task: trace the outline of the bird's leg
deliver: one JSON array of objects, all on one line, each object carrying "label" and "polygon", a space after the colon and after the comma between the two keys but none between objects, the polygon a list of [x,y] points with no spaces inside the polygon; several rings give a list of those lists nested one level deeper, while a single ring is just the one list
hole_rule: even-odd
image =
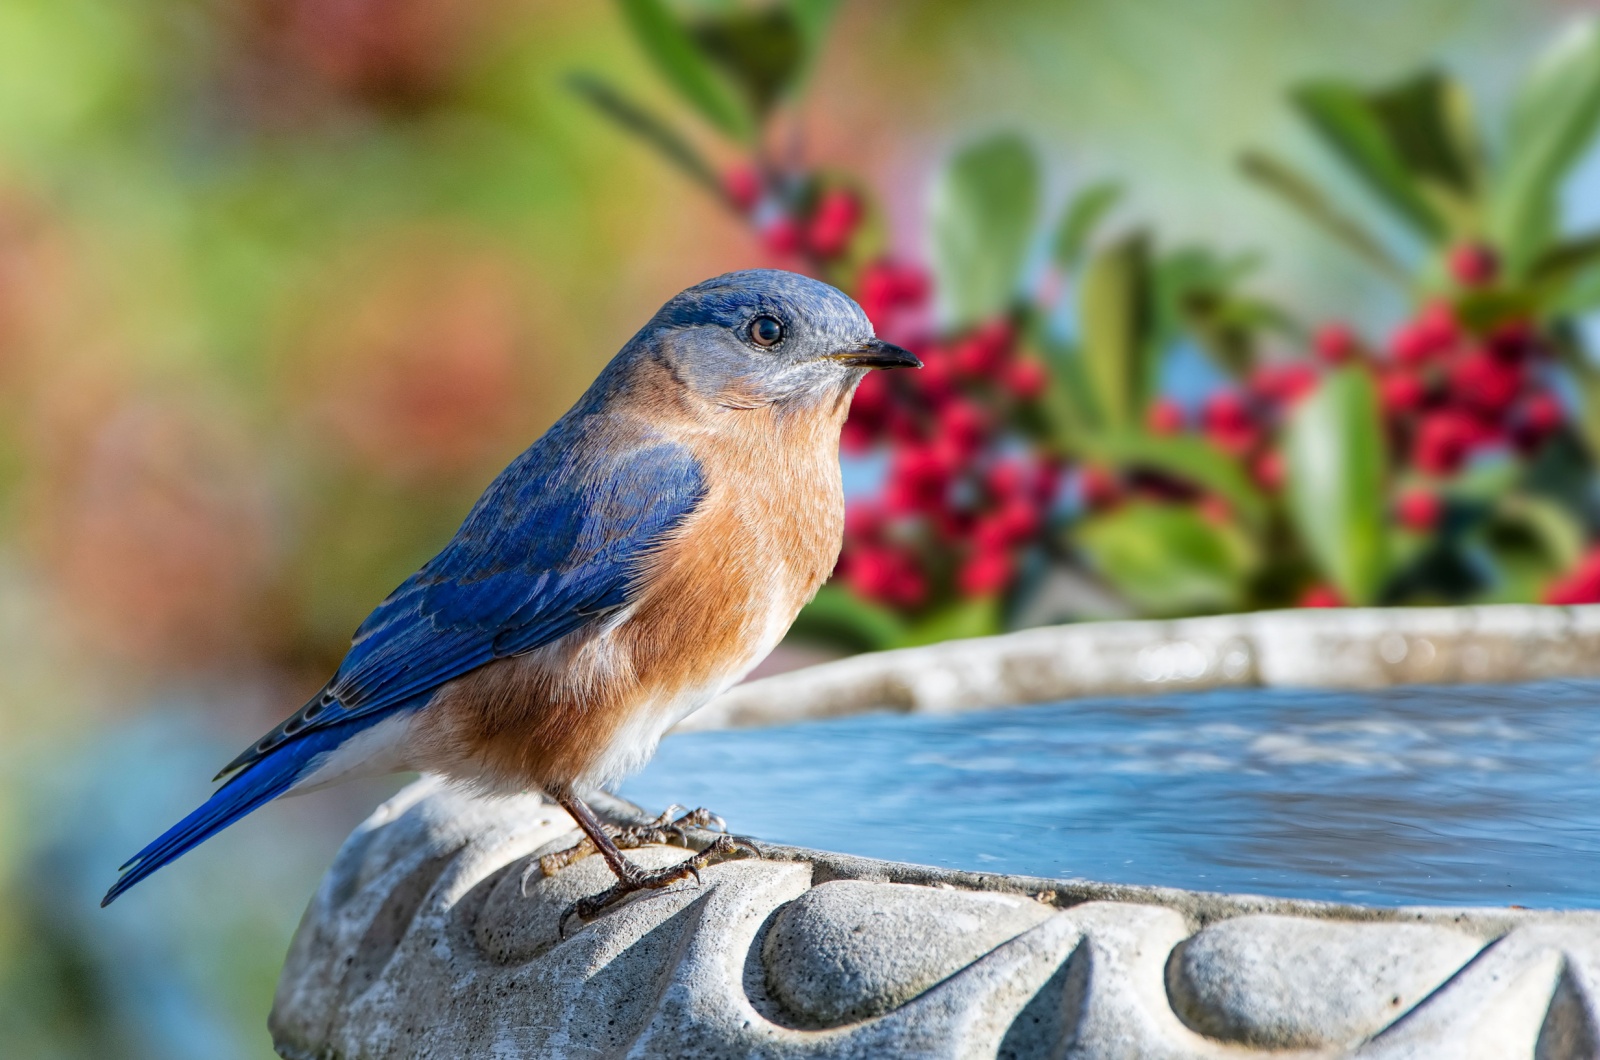
[{"label": "bird's leg", "polygon": [[[592,850],[601,854],[617,878],[617,883],[607,890],[577,902],[562,918],[563,925],[568,915],[575,914],[586,920],[628,894],[640,890],[660,888],[691,876],[699,881],[699,871],[714,859],[743,849],[760,856],[760,850],[750,841],[723,834],[705,848],[679,863],[654,871],[642,869],[625,859],[618,845],[589,807],[574,795],[563,792],[555,797],[583,831]],[[682,828],[721,822],[702,808],[672,821],[669,813],[639,828],[635,835],[654,836],[675,836],[686,841]],[[584,855],[564,858],[585,846],[581,843],[570,850],[546,856],[561,859],[561,865],[569,864]],[[665,841],[651,838],[647,842]]]},{"label": "bird's leg", "polygon": [[[635,849],[650,844],[689,846],[685,829],[695,827],[726,831],[726,824],[722,819],[703,807],[685,812],[683,807],[673,804],[656,818],[643,824],[614,828],[601,824],[602,828],[618,849]],[[585,858],[599,852],[599,848],[587,835],[572,847],[541,856],[538,863],[541,874],[548,877]]]}]

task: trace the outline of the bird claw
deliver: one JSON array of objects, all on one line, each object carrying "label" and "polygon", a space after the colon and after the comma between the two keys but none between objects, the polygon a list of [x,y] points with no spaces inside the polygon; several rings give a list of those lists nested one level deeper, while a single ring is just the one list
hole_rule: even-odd
[{"label": "bird claw", "polygon": [[[726,834],[726,821],[703,807],[687,811],[681,805],[672,804],[652,821],[607,831],[618,849],[635,849],[649,845],[673,845],[685,847],[690,846],[687,830],[691,828],[708,828]],[[545,878],[551,877],[573,864],[598,852],[595,843],[586,836],[573,846],[538,858],[538,867]],[[530,874],[525,873],[524,894]]]},{"label": "bird claw", "polygon": [[665,888],[673,883],[692,877],[697,887],[703,885],[701,870],[709,866],[713,859],[745,851],[759,858],[763,856],[759,847],[749,839],[724,833],[704,849],[678,863],[653,872],[635,871],[630,878],[622,879],[606,890],[579,900],[564,910],[558,922],[558,939],[566,940],[566,923],[575,915],[585,924],[627,896],[639,891]]}]

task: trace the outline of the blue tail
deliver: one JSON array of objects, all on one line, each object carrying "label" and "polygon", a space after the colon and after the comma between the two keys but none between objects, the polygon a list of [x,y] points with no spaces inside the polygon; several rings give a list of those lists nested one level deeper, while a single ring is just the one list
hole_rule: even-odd
[{"label": "blue tail", "polygon": [[121,867],[123,873],[101,902],[103,908],[140,881],[251,812],[280,795],[313,766],[315,760],[381,718],[374,716],[306,732],[300,739],[290,741],[228,780],[202,805],[138,853]]}]

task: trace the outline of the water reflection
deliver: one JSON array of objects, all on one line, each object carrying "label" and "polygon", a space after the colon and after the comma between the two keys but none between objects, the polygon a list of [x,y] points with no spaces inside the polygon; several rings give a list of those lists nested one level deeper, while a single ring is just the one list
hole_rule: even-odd
[{"label": "water reflection", "polygon": [[1411,688],[1364,692],[1232,690],[1141,699],[1103,699],[932,718],[877,715],[774,729],[684,735],[665,742],[656,761],[622,792],[647,806],[676,802],[711,805],[741,830],[770,839],[892,859],[974,869],[1377,903],[1507,904],[1600,907],[1600,682],[1562,681],[1519,686]]}]

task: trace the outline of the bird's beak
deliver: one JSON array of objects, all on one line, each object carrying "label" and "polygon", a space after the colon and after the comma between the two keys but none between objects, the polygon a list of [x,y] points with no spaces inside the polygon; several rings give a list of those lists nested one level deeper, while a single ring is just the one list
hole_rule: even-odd
[{"label": "bird's beak", "polygon": [[878,369],[886,369],[902,367],[919,368],[923,366],[919,358],[901,347],[873,338],[856,347],[833,354],[832,358],[855,367]]}]

